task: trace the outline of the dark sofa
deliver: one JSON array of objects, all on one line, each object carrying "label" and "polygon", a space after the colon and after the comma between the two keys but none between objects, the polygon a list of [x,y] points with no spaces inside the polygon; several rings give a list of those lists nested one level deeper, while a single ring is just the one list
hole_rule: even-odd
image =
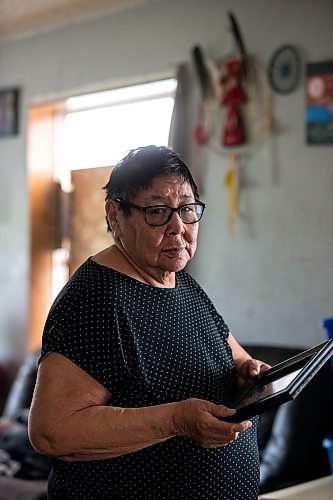
[{"label": "dark sofa", "polygon": [[[326,450],[322,446],[322,438],[333,434],[333,376],[330,363],[326,363],[296,400],[287,403],[275,410],[265,412],[259,417],[258,436],[261,464],[261,477],[260,492],[264,493],[331,474]],[[11,389],[4,409],[3,416],[24,422],[27,411],[30,406],[36,376],[39,353],[35,353],[28,356],[18,373]],[[8,478],[0,477],[0,500],[34,500],[46,498],[46,481],[38,479]],[[298,353],[305,349],[297,348],[256,345],[243,345],[253,357],[266,361],[273,365]]]},{"label": "dark sofa", "polygon": [[[261,462],[260,469],[260,492],[264,493],[323,477],[331,474],[327,451],[321,444],[325,437],[333,434],[333,372],[331,364],[327,362],[296,399],[285,404],[274,410],[263,413],[260,417],[259,423],[258,438]],[[264,360],[273,365],[301,352],[305,348],[294,348],[254,345],[244,346],[253,357]]]},{"label": "dark sofa", "polygon": [[27,432],[27,419],[36,380],[37,368],[37,364],[39,356],[39,351],[26,356],[24,362],[18,371],[13,383],[10,389],[3,412],[2,417],[16,424],[6,432],[5,436],[0,437],[0,448],[4,449],[13,459],[21,463],[21,468],[15,477],[10,477],[0,476],[0,500],[46,500],[47,496],[47,477],[50,467],[50,461],[33,450],[29,442]]}]

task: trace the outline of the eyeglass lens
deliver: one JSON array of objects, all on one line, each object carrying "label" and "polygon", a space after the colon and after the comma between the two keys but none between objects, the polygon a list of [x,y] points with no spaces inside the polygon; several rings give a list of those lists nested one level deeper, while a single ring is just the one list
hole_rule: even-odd
[{"label": "eyeglass lens", "polygon": [[181,219],[184,223],[194,223],[199,221],[202,215],[203,211],[203,205],[192,203],[194,204],[188,204],[178,208],[177,210],[172,210],[170,207],[162,206],[149,207],[146,211],[146,219],[148,224],[155,225],[163,225],[169,221],[174,211],[178,212]]}]

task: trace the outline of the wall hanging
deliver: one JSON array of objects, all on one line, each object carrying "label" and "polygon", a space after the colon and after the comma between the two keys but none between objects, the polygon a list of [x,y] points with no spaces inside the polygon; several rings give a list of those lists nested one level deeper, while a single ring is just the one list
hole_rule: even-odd
[{"label": "wall hanging", "polygon": [[271,130],[271,94],[267,80],[266,71],[257,59],[248,54],[236,18],[232,13],[228,13],[230,26],[235,46],[235,50],[233,54],[219,61],[213,61],[206,57],[202,48],[198,44],[192,50],[192,57],[197,78],[200,89],[200,101],[197,112],[197,120],[194,132],[195,143],[199,151],[209,150],[220,156],[228,158],[229,164],[224,181],[228,194],[228,207],[227,216],[229,229],[232,230],[238,213],[239,183],[239,177],[240,165],[247,156],[253,153],[256,147]]},{"label": "wall hanging", "polygon": [[16,88],[7,88],[5,89],[0,89],[0,137],[6,137],[16,135],[18,132],[18,108],[19,90]]}]

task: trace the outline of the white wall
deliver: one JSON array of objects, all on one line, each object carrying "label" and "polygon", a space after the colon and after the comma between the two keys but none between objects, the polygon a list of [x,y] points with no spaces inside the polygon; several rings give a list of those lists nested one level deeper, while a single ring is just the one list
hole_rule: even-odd
[{"label": "white wall", "polygon": [[[21,130],[19,137],[0,140],[1,197],[0,202],[0,359],[19,359],[24,353],[28,311],[27,306],[29,228],[26,177],[26,114],[29,103],[70,95],[83,91],[91,91],[170,72],[180,62],[190,60],[190,49],[198,42],[212,58],[225,56],[232,49],[232,40],[229,30],[227,12],[231,9],[238,18],[249,49],[266,64],[274,49],[287,41],[301,47],[306,61],[333,59],[332,48],[333,3],[329,0],[250,0],[169,0],[162,0],[91,21],[17,40],[0,41],[0,87],[15,85],[22,87]],[[227,163],[211,154],[205,170],[205,197],[208,207],[201,229],[200,248],[192,266],[192,272],[212,297],[232,329],[242,341],[310,345],[325,338],[319,326],[320,319],[333,313],[333,176],[332,147],[307,147],[304,142],[304,102],[302,85],[297,91],[287,96],[274,98],[275,117],[280,129],[279,134],[267,143],[245,164],[244,175],[247,185],[241,195],[241,216],[231,237],[225,227],[225,191],[221,185]]]}]

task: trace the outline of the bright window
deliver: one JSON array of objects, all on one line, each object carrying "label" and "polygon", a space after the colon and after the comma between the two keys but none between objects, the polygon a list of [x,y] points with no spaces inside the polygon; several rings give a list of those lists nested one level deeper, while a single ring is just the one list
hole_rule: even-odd
[{"label": "bright window", "polygon": [[71,170],[113,165],[119,161],[130,149],[150,144],[167,145],[176,85],[176,79],[169,79],[160,81],[75,97],[68,99],[66,103],[67,112],[64,117],[62,143],[62,158],[58,159],[66,171]]}]

